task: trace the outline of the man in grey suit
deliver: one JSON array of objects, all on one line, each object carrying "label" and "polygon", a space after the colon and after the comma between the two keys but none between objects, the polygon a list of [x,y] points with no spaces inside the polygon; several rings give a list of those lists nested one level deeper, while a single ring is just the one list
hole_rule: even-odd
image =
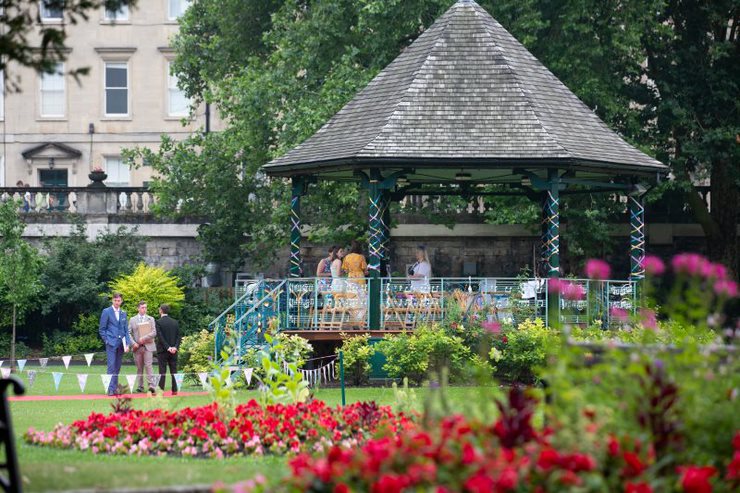
[{"label": "man in grey suit", "polygon": [[117,394],[118,384],[118,377],[122,362],[123,353],[128,351],[131,342],[128,335],[127,326],[127,317],[126,312],[121,309],[122,297],[121,293],[114,293],[112,297],[112,306],[104,309],[101,314],[99,325],[99,334],[105,344],[107,360],[107,373],[111,378],[108,389],[108,395],[112,396]]},{"label": "man in grey suit", "polygon": [[138,315],[131,317],[128,325],[129,337],[133,342],[132,349],[137,370],[137,392],[144,392],[144,373],[146,374],[147,384],[147,388],[149,392],[154,393],[158,380],[154,375],[152,369],[153,355],[156,350],[156,324],[155,319],[147,314],[147,303],[143,300],[138,303]]}]

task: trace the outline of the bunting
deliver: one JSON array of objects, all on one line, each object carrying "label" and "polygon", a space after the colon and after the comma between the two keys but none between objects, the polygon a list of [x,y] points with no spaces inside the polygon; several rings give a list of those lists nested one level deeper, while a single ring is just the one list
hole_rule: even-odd
[{"label": "bunting", "polygon": [[17,360],[19,371],[22,372],[27,362],[27,359],[21,359]]},{"label": "bunting", "polygon": [[251,383],[251,381],[253,372],[253,368],[246,368],[242,371],[244,371],[245,380],[246,380],[248,387]]},{"label": "bunting", "polygon": [[40,358],[39,361],[39,366],[42,368],[46,368],[49,358]]},{"label": "bunting", "polygon": [[28,382],[29,390],[32,386],[33,387],[36,377],[37,373],[36,370],[30,370],[27,372],[28,376]]},{"label": "bunting", "polygon": [[88,367],[90,366],[93,359],[94,353],[88,353],[84,355]]},{"label": "bunting", "polygon": [[66,369],[68,369],[71,360],[71,356],[67,355],[68,356],[62,356],[62,360]]},{"label": "bunting", "polygon": [[10,368],[0,367],[0,371],[2,375],[2,378],[6,379],[9,378],[10,374],[11,374],[11,370]]},{"label": "bunting", "polygon": [[63,374],[59,372],[52,372],[52,376],[54,381],[55,389],[57,392],[59,389],[59,385],[61,381],[62,377]]},{"label": "bunting", "polygon": [[104,388],[104,392],[107,392],[109,388],[112,377],[112,375],[107,374],[103,374],[102,373],[101,378]]},{"label": "bunting", "polygon": [[184,374],[182,373],[177,373],[173,375],[177,384],[178,389],[182,387],[182,384],[184,380]]},{"label": "bunting", "polygon": [[208,382],[208,375],[206,372],[205,372],[198,373],[198,376],[201,384],[203,388],[207,388],[209,387]]},{"label": "bunting", "polygon": [[136,381],[137,375],[125,375],[126,380],[128,384],[129,388],[132,393],[134,392],[134,387],[136,383]]},{"label": "bunting", "polygon": [[87,374],[77,374],[77,378],[80,389],[80,391],[84,393],[87,380],[88,376]]}]

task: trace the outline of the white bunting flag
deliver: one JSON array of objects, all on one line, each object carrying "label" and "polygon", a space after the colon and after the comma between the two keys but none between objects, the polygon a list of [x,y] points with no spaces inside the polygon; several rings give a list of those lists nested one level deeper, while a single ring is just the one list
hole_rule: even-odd
[{"label": "white bunting flag", "polygon": [[136,382],[137,375],[126,375],[125,377],[131,392],[133,393]]},{"label": "white bunting flag", "polygon": [[88,367],[90,366],[94,355],[94,353],[88,353],[84,355]]},{"label": "white bunting flag", "polygon": [[201,384],[203,388],[208,388],[208,374],[205,372],[201,372],[203,373],[198,373],[198,376]]},{"label": "white bunting flag", "polygon": [[9,377],[11,373],[11,369],[9,368],[2,367],[1,369],[0,367],[0,371],[2,375],[2,378],[6,379],[9,378]]},{"label": "white bunting flag", "polygon": [[4,360],[0,360],[0,367],[2,367],[4,363]]},{"label": "white bunting flag", "polygon": [[27,362],[27,359],[21,359],[17,360],[19,371],[22,372]]},{"label": "white bunting flag", "polygon": [[77,374],[78,383],[80,388],[80,391],[84,393],[87,380],[88,376],[87,374]]},{"label": "white bunting flag", "polygon": [[55,390],[58,391],[59,389],[59,385],[63,375],[61,372],[52,372],[53,380],[54,380]]},{"label": "white bunting flag", "polygon": [[112,375],[106,374],[102,374],[101,377],[102,382],[104,387],[104,391],[107,392],[111,383]]},{"label": "white bunting flag", "polygon": [[68,369],[71,360],[71,356],[67,355],[68,356],[62,356],[62,360],[64,364],[66,369]]},{"label": "white bunting flag", "polygon": [[242,371],[244,371],[244,375],[248,386],[249,384],[250,386],[252,377],[253,372],[253,368],[246,368]]},{"label": "white bunting flag", "polygon": [[49,358],[40,358],[39,360],[39,364],[41,368],[46,368]]},{"label": "white bunting flag", "polygon": [[28,382],[29,388],[33,387],[36,378],[37,372],[36,370],[30,370],[26,373],[28,373]]},{"label": "white bunting flag", "polygon": [[183,386],[182,385],[184,378],[184,374],[182,373],[176,373],[174,376],[175,380],[177,384],[178,389],[179,389]]}]

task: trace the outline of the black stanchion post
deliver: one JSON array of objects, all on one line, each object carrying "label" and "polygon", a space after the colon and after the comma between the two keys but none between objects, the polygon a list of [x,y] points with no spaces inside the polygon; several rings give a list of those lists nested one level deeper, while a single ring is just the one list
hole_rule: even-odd
[{"label": "black stanchion post", "polygon": [[344,368],[344,362],[343,351],[339,351],[340,374],[341,396],[342,406],[346,405],[345,389]]}]

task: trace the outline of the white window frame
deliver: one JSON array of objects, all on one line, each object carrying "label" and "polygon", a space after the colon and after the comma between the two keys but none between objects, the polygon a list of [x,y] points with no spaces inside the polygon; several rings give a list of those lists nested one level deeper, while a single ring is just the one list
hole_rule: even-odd
[{"label": "white window frame", "polygon": [[[171,21],[177,21],[179,18],[191,4],[191,0],[166,0],[168,5],[167,4],[168,20]],[[179,4],[179,12],[173,13],[172,9],[173,5],[173,1],[177,1]]]},{"label": "white window frame", "polygon": [[[180,118],[189,116],[190,112],[190,106],[191,102],[189,98],[185,97],[184,91],[177,86],[178,80],[177,76],[172,75],[171,68],[172,61],[168,60],[166,64],[167,95],[166,101],[167,105],[167,115],[170,117],[176,117]],[[177,112],[173,111],[172,102],[172,97],[174,92],[180,93],[187,103],[186,107],[183,111]]]},{"label": "white window frame", "polygon": [[[66,87],[65,66],[63,62],[57,62],[57,71],[53,74],[40,73],[39,78],[39,116],[42,118],[65,118],[66,114]],[[62,105],[62,109],[61,113],[44,113],[44,95],[49,94],[58,93],[61,92]],[[61,77],[61,89],[45,89],[44,86],[46,79],[53,76]]]},{"label": "white window frame", "polygon": [[64,18],[64,11],[63,6],[60,10],[60,15],[57,17],[53,17],[47,14],[51,13],[50,12],[47,6],[45,0],[39,0],[39,16],[44,23],[58,23],[63,22]]},{"label": "white window frame", "polygon": [[[108,177],[105,181],[106,185],[113,187],[129,187],[131,182],[131,167],[125,164],[123,158],[119,155],[104,155],[103,159],[105,171]],[[125,170],[125,174],[126,182],[119,180],[123,176],[112,176],[110,165],[112,161],[117,161],[119,175],[121,171]]]},{"label": "white window frame", "polygon": [[104,8],[104,20],[110,22],[124,22],[129,21],[129,9],[128,5],[121,5],[120,9],[116,11]]},{"label": "white window frame", "polygon": [[[103,75],[104,91],[104,115],[108,118],[128,118],[131,114],[131,103],[130,72],[130,67],[128,61],[104,61],[104,71]],[[126,102],[127,104],[126,113],[108,113],[108,90],[109,90],[107,78],[107,70],[109,66],[126,67]],[[122,88],[111,87],[110,90],[119,90]]]}]

